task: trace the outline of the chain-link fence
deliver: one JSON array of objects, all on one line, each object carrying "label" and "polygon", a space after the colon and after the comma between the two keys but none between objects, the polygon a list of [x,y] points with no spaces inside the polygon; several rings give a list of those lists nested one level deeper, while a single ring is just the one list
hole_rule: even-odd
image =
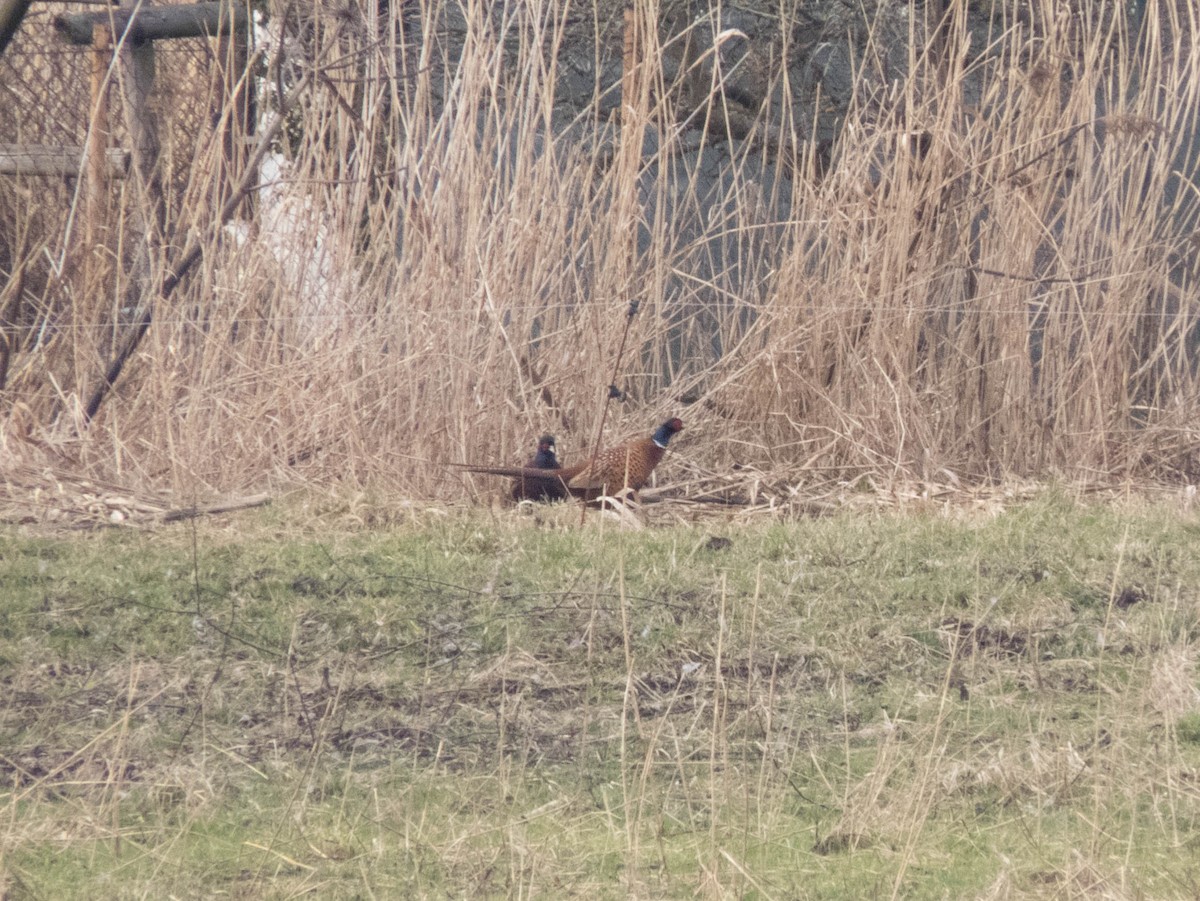
[{"label": "chain-link fence", "polygon": [[[44,4],[30,10],[0,60],[0,202],[0,342],[0,387],[20,389],[23,397],[42,375],[9,364],[36,358],[24,352],[37,345],[42,362],[55,358],[53,347],[66,333],[96,332],[91,342],[63,341],[62,354],[76,357],[71,368],[81,383],[94,379],[141,300],[130,294],[147,290],[141,282],[153,254],[164,254],[178,239],[180,213],[190,207],[194,216],[198,160],[209,158],[231,78],[242,75],[224,62],[245,57],[229,53],[229,43],[210,37],[146,40],[134,27],[126,31],[121,8],[75,4]],[[89,45],[79,42],[93,27],[85,18],[108,30]],[[78,347],[90,347],[81,359]],[[73,17],[75,28],[63,27]]]}]

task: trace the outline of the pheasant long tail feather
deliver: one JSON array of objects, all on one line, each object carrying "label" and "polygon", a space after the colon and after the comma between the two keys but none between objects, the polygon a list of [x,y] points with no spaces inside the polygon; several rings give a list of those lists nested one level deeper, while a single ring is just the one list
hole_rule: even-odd
[{"label": "pheasant long tail feather", "polygon": [[528,474],[529,470],[524,467],[484,466],[472,464],[458,463],[452,463],[448,465],[470,472],[500,476],[519,477]]}]

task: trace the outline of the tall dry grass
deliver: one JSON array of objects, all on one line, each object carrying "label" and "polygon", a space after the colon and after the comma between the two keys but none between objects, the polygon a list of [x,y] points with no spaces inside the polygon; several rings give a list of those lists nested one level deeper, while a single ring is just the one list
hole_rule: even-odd
[{"label": "tall dry grass", "polygon": [[[10,353],[3,396],[10,460],[47,447],[106,474],[202,492],[292,478],[390,486],[419,497],[459,497],[463,484],[438,465],[442,460],[518,460],[540,431],[555,431],[568,457],[583,453],[595,436],[611,381],[627,393],[610,407],[608,437],[644,431],[669,413],[688,421],[676,473],[728,472],[736,462],[777,487],[835,475],[968,480],[1014,473],[1088,478],[1195,474],[1198,398],[1192,248],[1179,223],[1194,194],[1178,170],[1195,127],[1200,59],[1172,5],[1150,2],[1141,36],[1121,17],[1040,0],[999,9],[987,40],[956,12],[939,29],[912,23],[907,77],[897,83],[878,53],[864,57],[829,171],[820,173],[801,117],[788,105],[766,102],[748,138],[734,140],[722,84],[734,53],[678,49],[737,43],[710,12],[683,34],[662,33],[657,4],[636,3],[638,67],[623,74],[624,104],[598,90],[582,114],[565,107],[562,54],[580,10],[554,0],[504,6],[425,0],[378,19],[371,3],[275,8],[276,42],[263,50],[265,109],[292,93],[280,160],[264,170],[251,223],[218,223],[220,146],[208,136],[163,139],[172,168],[190,175],[170,188],[167,247],[152,247],[148,298],[190,241],[199,243],[201,258],[167,300],[154,299],[154,321],[92,423],[80,414],[131,322],[125,268],[137,194],[130,185],[115,195],[110,242],[80,249],[65,202],[58,218],[18,199],[40,189],[18,181],[2,215],[19,273],[3,293]],[[601,24],[595,57],[620,59],[620,18],[595,6]],[[714,184],[698,177],[697,154],[726,147],[726,177]],[[764,97],[791,96],[788,72],[779,66]]]}]

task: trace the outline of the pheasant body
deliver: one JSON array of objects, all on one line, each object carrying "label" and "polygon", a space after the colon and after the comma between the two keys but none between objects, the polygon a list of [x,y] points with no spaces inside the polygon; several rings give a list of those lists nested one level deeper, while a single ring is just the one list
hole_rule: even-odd
[{"label": "pheasant body", "polygon": [[513,500],[532,500],[536,501],[561,499],[568,496],[560,480],[545,477],[545,471],[556,471],[561,469],[555,450],[555,438],[547,433],[539,439],[537,451],[524,466],[522,470],[537,470],[539,474],[532,477],[521,475],[514,477],[511,492]]},{"label": "pheasant body", "polygon": [[509,477],[514,480],[513,496],[541,500],[559,499],[572,496],[589,502],[603,495],[614,495],[626,489],[636,491],[647,483],[653,471],[663,457],[671,437],[684,427],[680,419],[674,418],[661,424],[652,436],[633,440],[601,452],[593,459],[570,466],[551,469],[529,465],[522,467],[501,467],[461,465],[465,471]]},{"label": "pheasant body", "polygon": [[568,490],[575,496],[589,501],[603,495],[614,495],[627,488],[636,491],[648,482],[651,474],[663,457],[671,437],[684,426],[678,418],[662,423],[651,437],[634,440],[604,451],[569,475],[564,474]]}]

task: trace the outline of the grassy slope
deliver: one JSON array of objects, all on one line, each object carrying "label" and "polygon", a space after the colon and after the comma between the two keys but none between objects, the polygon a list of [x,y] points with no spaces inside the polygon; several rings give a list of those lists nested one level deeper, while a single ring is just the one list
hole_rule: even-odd
[{"label": "grassy slope", "polygon": [[0,677],[9,700],[0,710],[0,870],[11,897],[213,896],[514,895],[844,897],[890,894],[898,884],[904,897],[1179,896],[1199,889],[1200,701],[1196,672],[1200,571],[1195,514],[1141,505],[1083,507],[1051,497],[990,517],[853,515],[784,524],[682,526],[630,534],[553,511],[541,525],[526,516],[431,516],[426,523],[351,529],[346,515],[290,508],[224,525],[46,538],[0,531]]}]

